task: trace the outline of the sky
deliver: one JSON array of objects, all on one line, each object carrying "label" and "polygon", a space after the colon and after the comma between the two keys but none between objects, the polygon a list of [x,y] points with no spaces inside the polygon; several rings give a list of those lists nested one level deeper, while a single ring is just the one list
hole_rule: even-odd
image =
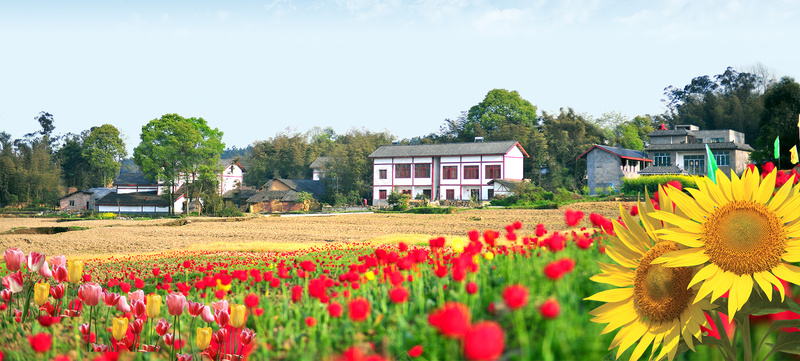
[{"label": "sky", "polygon": [[437,132],[447,118],[453,119],[479,102],[495,87],[515,91],[542,111],[552,113],[568,107],[594,118],[611,111],[630,117],[664,113],[664,88],[671,85],[682,87],[697,76],[721,74],[729,66],[745,71],[759,64],[778,76],[800,77],[800,0],[756,1],[603,1],[593,0],[537,1],[401,0],[265,1],[5,1],[0,2],[0,129],[17,138],[41,128],[34,118],[43,110],[54,115],[55,134],[76,133],[107,123],[119,128],[130,152],[138,144],[142,126],[167,113],[204,118],[210,126],[223,131],[226,145],[240,148],[283,132],[305,132],[316,126],[333,128],[339,135],[355,128],[391,132],[398,140]]}]

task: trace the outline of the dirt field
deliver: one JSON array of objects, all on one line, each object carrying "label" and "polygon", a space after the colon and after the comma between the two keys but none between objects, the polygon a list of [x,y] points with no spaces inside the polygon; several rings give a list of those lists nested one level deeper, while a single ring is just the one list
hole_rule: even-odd
[{"label": "dirt field", "polygon": [[[569,208],[582,210],[587,214],[580,226],[590,226],[587,215],[593,211],[615,220],[618,216],[618,203],[602,203],[579,203],[557,210],[514,210],[500,209],[466,210],[447,215],[379,214],[355,214],[320,217],[291,217],[259,216],[237,221],[215,218],[189,218],[185,225],[175,225],[175,219],[141,221],[131,220],[100,220],[59,222],[55,219],[31,218],[0,218],[0,248],[17,247],[26,252],[37,251],[49,256],[63,254],[70,256],[87,257],[162,252],[188,249],[199,250],[231,249],[244,250],[290,250],[333,242],[392,241],[405,236],[414,241],[424,241],[435,236],[465,236],[470,229],[491,229],[502,230],[504,226],[516,220],[522,221],[524,226],[520,234],[532,234],[536,223],[544,223],[549,230],[565,229],[564,210]],[[40,227],[71,227],[88,227],[86,229],[54,234],[2,234],[13,229]]]}]

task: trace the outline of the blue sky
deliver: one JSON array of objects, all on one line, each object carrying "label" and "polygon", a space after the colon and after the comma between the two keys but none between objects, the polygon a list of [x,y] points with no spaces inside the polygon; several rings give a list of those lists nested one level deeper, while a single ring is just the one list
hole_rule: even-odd
[{"label": "blue sky", "polygon": [[138,144],[142,125],[167,113],[201,117],[224,132],[226,145],[242,147],[288,129],[304,132],[315,126],[332,126],[339,134],[356,127],[390,132],[400,139],[437,132],[445,118],[454,118],[480,101],[493,88],[516,90],[541,111],[554,112],[565,106],[596,117],[611,110],[629,116],[663,113],[663,89],[669,85],[684,86],[695,76],[720,74],[728,65],[743,69],[760,63],[778,76],[800,77],[799,21],[800,1],[566,1],[368,0],[311,1],[140,1],[0,2],[0,129],[17,137],[40,128],[33,118],[42,110],[55,115],[56,133],[79,132],[96,125],[111,124],[121,129],[130,150]]}]

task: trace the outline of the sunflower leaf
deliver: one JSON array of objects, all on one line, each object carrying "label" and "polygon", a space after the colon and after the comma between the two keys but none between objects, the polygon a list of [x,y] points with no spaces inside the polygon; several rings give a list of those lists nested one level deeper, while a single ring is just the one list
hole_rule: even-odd
[{"label": "sunflower leaf", "polygon": [[800,355],[800,334],[793,332],[782,332],[777,335],[776,344],[774,350],[786,353],[796,354]]}]

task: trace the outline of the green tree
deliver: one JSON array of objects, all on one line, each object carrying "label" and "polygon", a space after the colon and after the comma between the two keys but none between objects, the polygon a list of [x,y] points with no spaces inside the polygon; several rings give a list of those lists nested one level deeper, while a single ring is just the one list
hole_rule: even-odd
[{"label": "green tree", "polygon": [[548,163],[548,173],[544,188],[551,189],[562,187],[575,191],[579,190],[586,175],[586,158],[576,159],[580,154],[595,144],[604,144],[605,138],[600,128],[590,122],[570,108],[566,110],[562,108],[559,114],[555,115],[544,113],[542,117],[542,125],[547,142],[550,159]]},{"label": "green tree", "polygon": [[89,164],[83,155],[84,147],[84,142],[85,136],[72,134],[68,134],[65,138],[65,143],[56,153],[56,157],[61,168],[62,176],[65,187],[74,187],[80,189],[90,187],[92,175]]},{"label": "green tree", "polygon": [[134,150],[134,161],[149,179],[163,181],[168,190],[168,196],[170,204],[170,214],[174,214],[174,191],[179,177],[194,173],[202,165],[209,165],[213,163],[218,163],[220,154],[225,147],[221,140],[222,132],[216,129],[211,129],[202,118],[184,118],[177,114],[166,114],[160,118],[152,120],[142,128],[141,142]]},{"label": "green tree", "polygon": [[127,153],[124,142],[120,137],[120,133],[118,129],[112,125],[107,124],[97,127],[92,127],[89,134],[86,138],[83,145],[83,156],[88,163],[92,172],[96,177],[94,184],[108,188],[120,169],[122,159],[126,157]]},{"label": "green tree", "polygon": [[295,179],[308,177],[311,171],[308,167],[313,159],[308,159],[308,144],[305,135],[287,129],[285,132],[278,133],[276,136],[265,141],[258,141],[254,143],[250,159],[247,161],[250,165],[245,181],[248,185],[260,186],[270,179],[277,178],[284,178]]},{"label": "green tree", "polygon": [[759,121],[760,131],[756,146],[756,151],[751,154],[751,159],[758,162],[774,161],[774,141],[776,137],[780,137],[780,164],[784,167],[790,165],[789,158],[789,149],[798,143],[798,114],[800,114],[800,85],[792,77],[783,77],[779,82],[769,87],[764,97],[764,108]]},{"label": "green tree", "polygon": [[323,180],[326,186],[326,193],[325,198],[326,202],[336,204],[335,199],[345,200],[349,203],[360,203],[360,199],[371,199],[373,179],[373,171],[372,162],[368,157],[373,151],[382,145],[391,144],[393,137],[387,132],[371,132],[367,130],[359,130],[353,129],[345,134],[337,136],[336,140],[337,146],[329,155],[325,176]]},{"label": "green tree", "polygon": [[536,124],[536,107],[521,97],[517,91],[510,91],[503,89],[492,89],[483,100],[468,111],[465,121],[463,134],[460,138],[465,141],[469,141],[473,137],[482,136],[492,138],[495,132],[505,130],[507,132],[509,127],[516,129],[529,128]]}]

